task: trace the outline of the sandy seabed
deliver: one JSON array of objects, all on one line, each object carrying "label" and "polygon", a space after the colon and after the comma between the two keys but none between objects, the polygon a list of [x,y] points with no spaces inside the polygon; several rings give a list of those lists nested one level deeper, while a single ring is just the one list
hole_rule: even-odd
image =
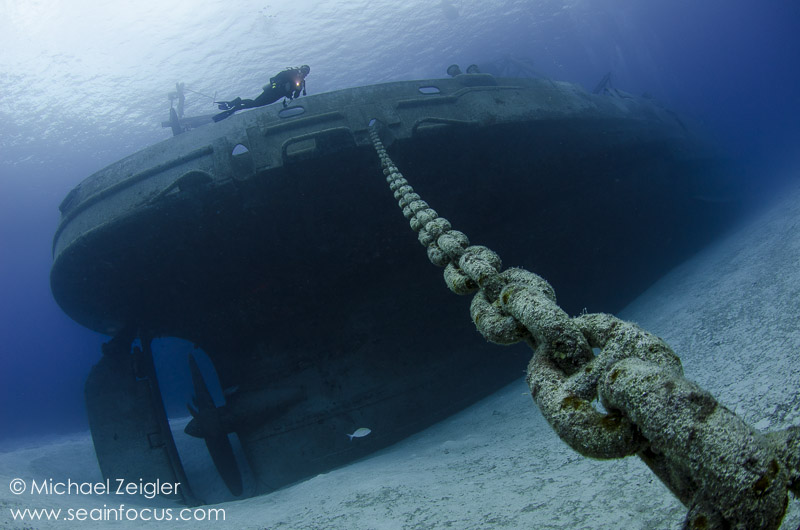
[{"label": "sandy seabed", "polygon": [[[579,456],[558,439],[533,404],[523,378],[456,415],[370,457],[267,495],[208,506],[180,514],[183,506],[160,498],[107,494],[49,495],[29,492],[33,483],[59,482],[92,483],[102,482],[88,433],[38,440],[0,452],[0,529],[230,528],[239,530],[316,529],[582,529],[679,529],[686,510],[637,458],[600,462]],[[619,314],[664,338],[681,358],[686,376],[698,383],[761,432],[800,424],[800,195],[800,185],[794,183],[776,202],[661,279]],[[14,520],[14,510],[59,509],[58,520]],[[782,528],[794,530],[800,525],[800,502],[792,498]],[[185,460],[200,459],[206,448],[201,442],[178,448]],[[126,517],[171,517],[173,521],[116,521],[121,504]],[[25,482],[26,492],[15,496],[11,491],[17,478]],[[90,520],[101,514],[109,521]],[[215,519],[198,522],[195,517]],[[175,520],[183,514],[189,521]]]}]

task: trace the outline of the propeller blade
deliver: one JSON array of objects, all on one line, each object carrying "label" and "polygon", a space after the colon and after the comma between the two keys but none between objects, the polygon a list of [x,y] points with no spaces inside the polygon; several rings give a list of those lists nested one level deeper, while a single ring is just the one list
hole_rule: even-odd
[{"label": "propeller blade", "polygon": [[195,395],[191,398],[195,408],[187,404],[188,409],[193,418],[187,425],[184,430],[188,435],[203,438],[216,469],[233,496],[239,496],[243,493],[242,478],[227,432],[222,426],[219,411],[216,407],[194,357],[191,353],[188,358]]},{"label": "propeller blade", "polygon": [[193,399],[196,406],[201,412],[205,409],[210,409],[215,408],[213,400],[194,357],[190,352],[189,357],[189,361],[190,369],[195,395]]},{"label": "propeller blade", "polygon": [[218,435],[205,438],[205,442],[217,470],[219,474],[232,494],[235,496],[240,496],[243,490],[242,483],[242,478],[234,455],[232,446],[228,438],[227,434],[223,433]]}]

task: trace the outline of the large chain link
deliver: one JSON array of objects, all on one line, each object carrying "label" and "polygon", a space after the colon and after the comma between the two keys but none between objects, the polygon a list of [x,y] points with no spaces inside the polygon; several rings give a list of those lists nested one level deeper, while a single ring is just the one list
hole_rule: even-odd
[{"label": "large chain link", "polygon": [[[504,345],[525,340],[534,351],[526,375],[533,398],[556,433],[573,449],[591,458],[619,458],[637,454],[689,509],[684,528],[778,528],[788,503],[788,490],[800,495],[800,427],[762,436],[695,383],[684,378],[680,360],[664,341],[639,327],[607,314],[585,314],[571,319],[557,304],[554,290],[546,280],[526,270],[513,267],[502,272],[501,258],[488,248],[470,244],[466,235],[456,230],[416,193],[388,156],[374,125],[369,131],[390,188],[433,264],[444,267],[445,284],[456,294],[474,294],[471,305],[472,320],[487,340]],[[605,411],[594,404],[598,399]]]}]

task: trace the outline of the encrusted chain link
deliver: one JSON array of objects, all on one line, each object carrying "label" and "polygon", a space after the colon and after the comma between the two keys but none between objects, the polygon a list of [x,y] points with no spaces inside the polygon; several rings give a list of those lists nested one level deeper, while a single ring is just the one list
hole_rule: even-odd
[{"label": "encrusted chain link", "polygon": [[[573,449],[591,458],[618,458],[637,454],[689,509],[684,528],[778,528],[788,503],[788,490],[800,496],[800,427],[761,435],[695,383],[684,378],[680,360],[663,340],[631,323],[607,314],[586,314],[571,319],[557,304],[554,290],[544,278],[521,268],[502,269],[501,258],[489,248],[470,244],[467,235],[454,229],[416,193],[388,156],[375,126],[369,131],[391,191],[434,265],[444,267],[445,284],[456,294],[475,294],[470,305],[473,322],[487,340],[504,345],[526,340],[534,352],[526,374],[533,398],[556,433]],[[597,399],[605,411],[594,405]]]}]

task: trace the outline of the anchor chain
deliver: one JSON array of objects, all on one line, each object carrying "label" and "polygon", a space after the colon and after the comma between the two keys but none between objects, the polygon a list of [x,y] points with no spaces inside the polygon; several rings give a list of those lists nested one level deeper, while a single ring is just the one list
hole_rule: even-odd
[{"label": "anchor chain", "polygon": [[[390,159],[373,124],[369,132],[391,191],[433,264],[444,268],[444,281],[455,294],[474,294],[470,309],[473,322],[488,341],[505,345],[525,341],[533,350],[526,377],[533,398],[554,430],[569,446],[586,457],[604,459],[638,455],[688,509],[683,528],[778,528],[785,513],[789,491],[800,496],[800,426],[762,436],[700,386],[684,377],[679,358],[664,341],[634,324],[607,314],[585,314],[571,318],[557,305],[554,289],[541,277],[520,267],[503,270],[500,256],[484,246],[470,245],[469,239],[421,199]],[[605,411],[594,405],[597,399]]]}]

